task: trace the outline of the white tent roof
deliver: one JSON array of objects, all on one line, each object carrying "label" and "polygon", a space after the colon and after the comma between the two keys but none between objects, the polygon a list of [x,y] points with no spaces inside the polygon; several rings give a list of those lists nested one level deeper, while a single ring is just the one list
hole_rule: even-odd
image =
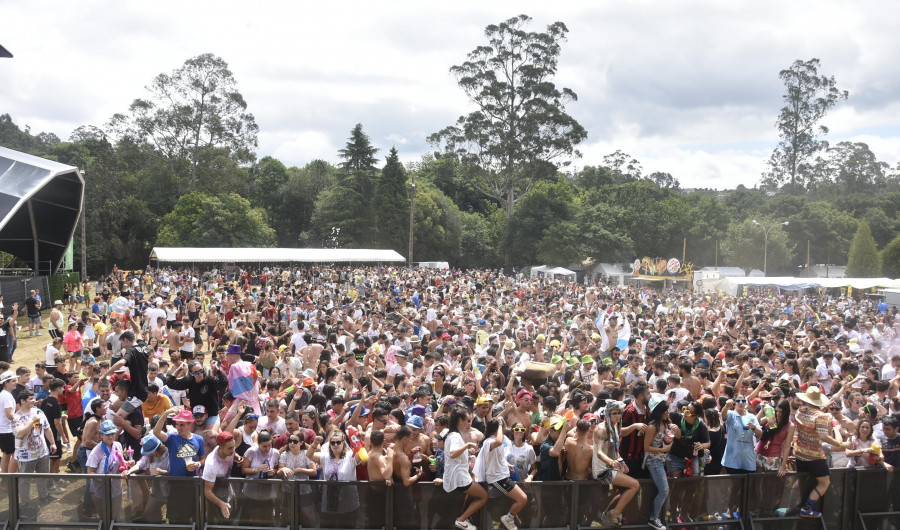
[{"label": "white tent roof", "polygon": [[406,262],[405,258],[394,250],[368,249],[324,249],[302,248],[210,248],[188,247],[154,247],[149,258],[162,262],[190,263],[201,262],[244,263],[248,262],[261,263],[328,263],[351,262],[355,263],[370,262]]},{"label": "white tent roof", "polygon": [[554,267],[556,268],[548,269],[543,271],[545,275],[560,276],[576,276],[576,272],[567,269],[562,267]]},{"label": "white tent roof", "polygon": [[754,286],[766,286],[770,285],[789,290],[824,287],[829,288],[852,287],[856,289],[867,289],[875,287],[900,287],[900,281],[887,278],[805,278],[783,277],[746,277],[742,278],[725,278],[717,285],[717,289],[736,296],[739,285]]}]

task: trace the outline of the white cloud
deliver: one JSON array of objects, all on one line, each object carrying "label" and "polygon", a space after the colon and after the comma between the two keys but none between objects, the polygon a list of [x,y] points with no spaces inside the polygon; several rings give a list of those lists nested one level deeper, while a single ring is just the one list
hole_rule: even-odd
[{"label": "white cloud", "polygon": [[65,137],[82,124],[104,125],[115,112],[124,112],[155,75],[175,69],[190,57],[209,51],[227,60],[261,129],[259,156],[274,155],[289,165],[302,165],[315,157],[335,161],[354,123],[362,123],[382,155],[395,144],[404,162],[415,159],[430,148],[424,139],[471,109],[448,70],[484,41],[484,27],[523,12],[534,17],[533,30],[560,19],[571,30],[561,56],[558,85],[574,88],[580,98],[568,108],[590,133],[577,166],[600,164],[603,155],[620,149],[640,159],[645,172],[667,171],[688,187],[754,186],[778,137],[774,128],[783,90],[777,73],[797,59],[821,58],[823,73],[834,76],[852,95],[826,118],[831,141],[866,141],[879,158],[895,166],[900,157],[900,68],[893,56],[900,40],[895,26],[900,4],[808,0],[780,3],[704,0],[669,3],[654,1],[574,3],[506,1],[436,4],[399,0],[387,4],[341,1],[331,3],[206,1],[141,4],[96,0],[67,3],[39,0],[6,4],[0,24],[0,39],[17,57],[0,61],[0,103],[17,123]]}]

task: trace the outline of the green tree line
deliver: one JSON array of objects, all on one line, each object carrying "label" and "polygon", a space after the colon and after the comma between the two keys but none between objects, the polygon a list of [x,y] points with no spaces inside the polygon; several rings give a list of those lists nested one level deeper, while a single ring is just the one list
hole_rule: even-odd
[{"label": "green tree line", "polygon": [[900,274],[900,170],[879,161],[866,144],[846,141],[829,146],[823,121],[829,109],[849,96],[832,79],[819,74],[819,60],[798,61],[779,75],[785,84],[785,106],[775,121],[781,139],[758,186],[737,185],[734,190],[682,189],[680,183],[690,176],[658,171],[645,176],[640,161],[619,149],[590,165],[572,166],[588,133],[565,109],[577,96],[572,90],[554,85],[557,63],[568,29],[559,21],[540,31],[530,31],[531,18],[521,15],[485,29],[486,42],[449,70],[472,103],[472,111],[427,138],[435,148],[414,162],[402,164],[396,147],[371,140],[362,124],[352,125],[344,147],[332,158],[290,167],[272,156],[257,157],[257,125],[226,62],[210,53],[191,58],[170,73],[155,76],[144,95],[101,126],[80,126],[66,140],[18,126],[8,114],[0,115],[0,145],[84,168],[88,271],[142,267],[153,246],[261,246],[391,248],[406,255],[413,195],[414,261],[448,261],[457,267],[568,265],[586,260],[620,262],[642,257],[682,257],[700,266],[716,264],[762,269],[766,229],[768,274],[792,274],[807,262],[849,265],[858,275]]}]

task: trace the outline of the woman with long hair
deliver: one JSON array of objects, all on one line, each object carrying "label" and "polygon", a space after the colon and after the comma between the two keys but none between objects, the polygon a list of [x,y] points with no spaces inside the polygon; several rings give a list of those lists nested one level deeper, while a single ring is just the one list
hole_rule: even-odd
[{"label": "woman with long hair", "polygon": [[592,477],[602,483],[624,489],[620,494],[615,495],[603,515],[608,520],[608,524],[618,527],[624,523],[622,513],[635,496],[639,489],[639,484],[637,480],[627,474],[628,468],[620,457],[619,450],[621,439],[621,423],[624,407],[624,403],[615,400],[606,402],[604,420],[595,431],[594,435],[592,461]]},{"label": "woman with long hair", "polygon": [[488,495],[485,489],[474,480],[470,472],[469,461],[469,453],[477,451],[478,447],[475,442],[464,442],[460,429],[470,429],[472,417],[468,410],[460,406],[456,406],[451,410],[449,425],[449,433],[445,441],[445,467],[442,485],[446,493],[461,492],[468,497],[474,497],[473,501],[455,522],[455,527],[464,530],[476,530],[476,526],[467,520],[478,511],[488,500]]},{"label": "woman with long hair", "polygon": [[[299,429],[288,434],[287,447],[282,450],[279,461],[277,475],[287,481],[284,490],[282,510],[283,524],[288,525],[290,518],[290,481],[307,481],[316,477],[318,472],[316,464],[307,456],[308,446],[315,441],[315,433],[307,429]],[[301,484],[298,489],[302,523],[304,527],[315,526],[315,511],[312,499],[312,489],[309,485]]]},{"label": "woman with long hair", "polygon": [[671,448],[674,437],[681,438],[681,430],[673,429],[669,421],[669,404],[663,395],[653,394],[649,402],[648,408],[650,416],[644,436],[644,447],[645,451],[644,466],[649,471],[658,491],[652,505],[648,525],[656,530],[665,530],[665,526],[660,519],[661,511],[669,492],[666,470],[666,458]]},{"label": "woman with long hair", "polygon": [[873,423],[871,419],[866,418],[859,420],[857,427],[856,432],[850,441],[846,454],[849,459],[848,467],[876,467],[880,465],[883,455],[872,446],[875,441],[873,434]]},{"label": "woman with long hair", "polygon": [[[307,449],[308,458],[322,467],[323,479],[330,482],[356,482],[356,467],[361,461],[358,454],[354,455],[347,442],[345,434],[339,430],[333,430],[326,439],[327,446],[322,449],[318,438]],[[338,484],[329,484],[323,490],[321,512],[332,518],[336,526],[346,528],[352,528],[356,526],[356,513],[359,507],[359,498],[356,486],[342,486]]]},{"label": "woman with long hair", "polygon": [[782,448],[787,436],[787,427],[790,421],[790,404],[788,400],[781,400],[775,405],[772,419],[765,417],[760,421],[763,432],[755,448],[757,455],[757,472],[777,472],[781,463]]}]

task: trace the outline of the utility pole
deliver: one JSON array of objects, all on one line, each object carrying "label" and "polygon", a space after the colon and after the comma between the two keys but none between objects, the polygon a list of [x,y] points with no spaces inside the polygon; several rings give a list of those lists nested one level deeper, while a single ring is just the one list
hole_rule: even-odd
[{"label": "utility pole", "polygon": [[[86,269],[87,271],[86,262],[86,218],[84,200],[84,195],[82,195],[81,208],[81,282],[86,281],[87,276]],[[80,173],[83,179],[86,171],[80,169]]]},{"label": "utility pole", "polygon": [[414,231],[414,201],[416,185],[415,182],[415,173],[411,173],[410,192],[410,205],[409,228],[409,238],[408,261],[408,267],[412,269],[413,263],[413,253]]}]

